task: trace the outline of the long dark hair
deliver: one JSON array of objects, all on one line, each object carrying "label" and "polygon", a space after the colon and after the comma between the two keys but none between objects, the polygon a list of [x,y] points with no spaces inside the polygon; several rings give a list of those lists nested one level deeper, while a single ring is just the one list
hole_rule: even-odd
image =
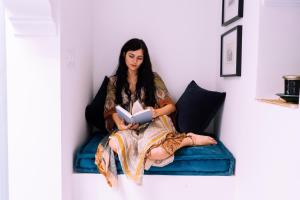
[{"label": "long dark hair", "polygon": [[[144,41],[140,39],[135,38],[126,42],[123,46],[120,53],[118,67],[116,73],[117,78],[116,85],[116,104],[124,105],[123,104],[121,92],[122,93],[123,88],[129,100],[132,93],[129,88],[129,84],[127,79],[128,73],[128,68],[125,62],[125,56],[128,51],[134,51],[142,49],[143,53],[143,61],[138,70],[138,79],[136,85],[136,92],[137,98],[147,106],[151,106],[154,107],[156,103],[155,96],[154,76],[151,63],[150,58],[147,47]],[[145,95],[143,100],[141,99],[141,95],[142,87]]]}]

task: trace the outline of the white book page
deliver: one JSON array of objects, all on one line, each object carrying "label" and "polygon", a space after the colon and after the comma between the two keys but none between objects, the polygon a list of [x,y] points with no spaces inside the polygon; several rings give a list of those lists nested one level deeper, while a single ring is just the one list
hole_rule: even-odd
[{"label": "white book page", "polygon": [[126,110],[120,106],[118,104],[116,107],[116,110],[119,116],[120,117],[126,121],[127,123],[131,123],[132,121],[132,117],[130,113]]},{"label": "white book page", "polygon": [[134,115],[134,114],[144,110],[143,107],[139,101],[138,100],[133,103],[132,111],[132,115]]},{"label": "white book page", "polygon": [[143,110],[136,113],[132,116],[133,120],[133,122],[137,123],[141,123],[142,124],[147,122],[152,121],[152,112],[150,108]]},{"label": "white book page", "polygon": [[139,111],[133,114],[136,115],[140,115],[138,114],[143,113],[151,111],[150,107],[149,109],[148,107],[147,109]]}]

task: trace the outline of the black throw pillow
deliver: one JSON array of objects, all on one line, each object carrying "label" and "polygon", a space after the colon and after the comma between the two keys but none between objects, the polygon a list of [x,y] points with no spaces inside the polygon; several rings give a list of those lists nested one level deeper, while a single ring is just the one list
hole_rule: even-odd
[{"label": "black throw pillow", "polygon": [[106,75],[95,97],[91,103],[86,107],[85,112],[85,116],[88,123],[88,124],[93,126],[100,130],[106,131],[105,127],[104,116],[103,118],[104,106],[105,102],[107,93],[107,86],[109,79]]},{"label": "black throw pillow", "polygon": [[203,134],[203,132],[207,127],[216,114],[223,103],[227,94],[223,92],[218,92],[206,90],[198,86],[195,81],[191,81],[180,98],[179,99],[176,104],[177,113],[176,114],[176,127],[179,132],[193,132],[197,134]]}]

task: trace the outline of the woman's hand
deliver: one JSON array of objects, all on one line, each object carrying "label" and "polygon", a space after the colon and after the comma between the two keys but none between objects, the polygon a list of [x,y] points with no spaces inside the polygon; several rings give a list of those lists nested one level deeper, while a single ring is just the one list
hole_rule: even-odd
[{"label": "woman's hand", "polygon": [[125,120],[121,120],[117,123],[116,123],[118,130],[136,130],[139,126],[139,124],[133,123],[126,125],[124,121]]},{"label": "woman's hand", "polygon": [[150,108],[152,112],[152,118],[154,119],[159,116],[158,115],[157,109],[156,109],[152,107],[150,107]]},{"label": "woman's hand", "polygon": [[127,126],[125,125],[124,120],[119,120],[121,121],[116,122],[116,127],[117,125],[118,130],[127,130],[128,128],[128,124]]},{"label": "woman's hand", "polygon": [[128,130],[128,129],[132,130],[136,130],[139,126],[139,124],[135,123],[128,124],[126,125],[123,119],[119,117],[117,113],[113,113],[112,116],[113,119],[119,131],[120,130]]},{"label": "woman's hand", "polygon": [[152,107],[151,106],[152,113],[152,117],[153,119],[163,115],[168,115],[175,111],[176,109],[175,105],[173,104],[168,104],[160,108],[156,109]]},{"label": "woman's hand", "polygon": [[129,129],[134,130],[138,129],[139,125],[138,123],[134,123],[132,124],[128,124],[132,126],[129,126]]}]

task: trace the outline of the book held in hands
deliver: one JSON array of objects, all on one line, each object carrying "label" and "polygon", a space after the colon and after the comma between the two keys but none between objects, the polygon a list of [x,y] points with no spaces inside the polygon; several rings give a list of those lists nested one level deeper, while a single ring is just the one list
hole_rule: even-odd
[{"label": "book held in hands", "polygon": [[129,112],[123,108],[119,105],[116,106],[116,110],[120,118],[124,119],[128,124],[133,123],[137,123],[142,124],[147,122],[152,121],[152,112],[150,108],[144,109],[143,108],[139,101],[135,101],[132,108],[132,113]]}]

